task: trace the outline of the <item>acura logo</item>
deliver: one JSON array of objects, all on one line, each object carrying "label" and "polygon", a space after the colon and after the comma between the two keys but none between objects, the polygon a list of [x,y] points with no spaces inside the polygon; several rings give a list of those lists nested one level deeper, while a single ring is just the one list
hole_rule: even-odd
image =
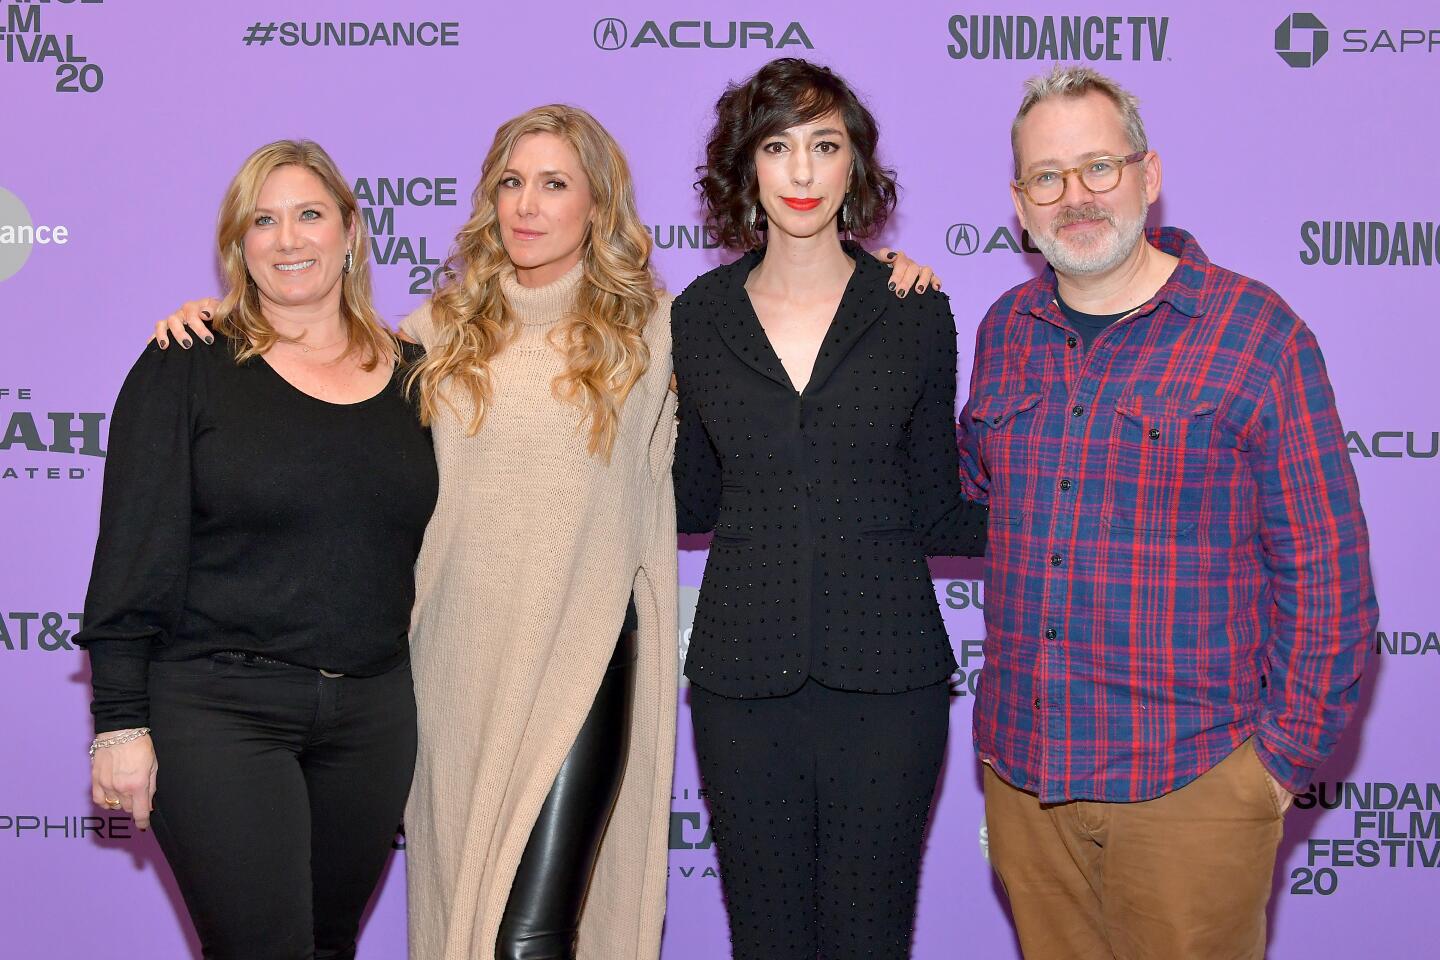
[{"label": "acura logo", "polygon": [[978,230],[974,225],[967,223],[958,223],[953,225],[947,230],[946,243],[948,250],[954,255],[967,256],[975,253],[979,245],[979,237]]},{"label": "acura logo", "polygon": [[604,50],[618,50],[624,46],[628,38],[628,28],[622,20],[615,18],[602,18],[596,22],[593,35],[596,46]]}]

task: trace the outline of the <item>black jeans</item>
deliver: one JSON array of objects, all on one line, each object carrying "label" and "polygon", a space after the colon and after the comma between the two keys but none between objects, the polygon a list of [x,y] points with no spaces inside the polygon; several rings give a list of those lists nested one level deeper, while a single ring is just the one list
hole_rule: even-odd
[{"label": "black jeans", "polygon": [[617,798],[627,754],[632,711],[636,635],[629,631],[622,633],[589,713],[548,794],[521,859],[498,933],[495,960],[574,960],[580,915],[602,838]]},{"label": "black jeans", "polygon": [[204,957],[218,960],[337,960],[354,957],[358,924],[387,859],[411,784],[416,752],[415,704],[409,663],[376,677],[328,677],[313,669],[220,654],[201,660],[151,663],[149,688],[152,735],[159,767],[153,817],[156,837],[173,871],[201,941]]}]

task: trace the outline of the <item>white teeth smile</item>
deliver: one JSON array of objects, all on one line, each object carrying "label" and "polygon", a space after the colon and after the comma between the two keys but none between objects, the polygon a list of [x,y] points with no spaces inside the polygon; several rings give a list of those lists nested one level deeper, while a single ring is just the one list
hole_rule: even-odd
[{"label": "white teeth smile", "polygon": [[305,269],[313,265],[316,261],[312,259],[292,264],[275,264],[277,269],[288,272],[292,272]]}]

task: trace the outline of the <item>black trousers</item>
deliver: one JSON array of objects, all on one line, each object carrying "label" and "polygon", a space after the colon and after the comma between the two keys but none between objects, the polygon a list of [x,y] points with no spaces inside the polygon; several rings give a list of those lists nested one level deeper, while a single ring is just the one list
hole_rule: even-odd
[{"label": "black trousers", "polygon": [[909,955],[921,854],[929,812],[948,736],[948,684],[940,683],[900,694],[870,694],[830,689],[811,679],[793,695],[760,699],[733,699],[691,686],[691,712],[701,777],[706,792],[728,910],[734,960],[850,960],[855,957],[901,960]]},{"label": "black trousers", "polygon": [[589,713],[548,794],[521,859],[497,937],[496,960],[574,960],[579,919],[601,841],[617,798],[627,754],[633,702],[633,677],[636,654],[636,633],[623,631]]},{"label": "black trousers", "polygon": [[219,654],[209,659],[151,663],[149,689],[152,736],[159,767],[152,824],[173,871],[201,941],[204,957],[220,960],[328,960],[354,957],[358,925],[391,849],[413,775],[416,747],[415,702],[408,663],[377,677],[326,677],[316,670]]}]

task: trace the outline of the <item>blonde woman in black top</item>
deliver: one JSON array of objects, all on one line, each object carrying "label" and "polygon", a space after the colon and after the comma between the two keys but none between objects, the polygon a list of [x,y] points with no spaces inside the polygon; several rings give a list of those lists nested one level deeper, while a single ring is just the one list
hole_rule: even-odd
[{"label": "blonde woman in black top", "polygon": [[419,352],[397,343],[371,306],[364,229],[354,195],[327,154],[312,142],[279,141],[254,152],[229,186],[220,215],[219,252],[229,291],[215,312],[220,343],[207,350],[165,352],[153,344],[134,365],[116,402],[104,481],[99,538],[78,642],[89,651],[93,690],[92,790],[97,805],[129,811],[142,829],[152,826],[177,879],[207,958],[353,958],[358,925],[401,819],[415,761],[416,718],[407,639],[414,590],[413,568],[438,491],[431,440],[400,384],[405,367]]}]

